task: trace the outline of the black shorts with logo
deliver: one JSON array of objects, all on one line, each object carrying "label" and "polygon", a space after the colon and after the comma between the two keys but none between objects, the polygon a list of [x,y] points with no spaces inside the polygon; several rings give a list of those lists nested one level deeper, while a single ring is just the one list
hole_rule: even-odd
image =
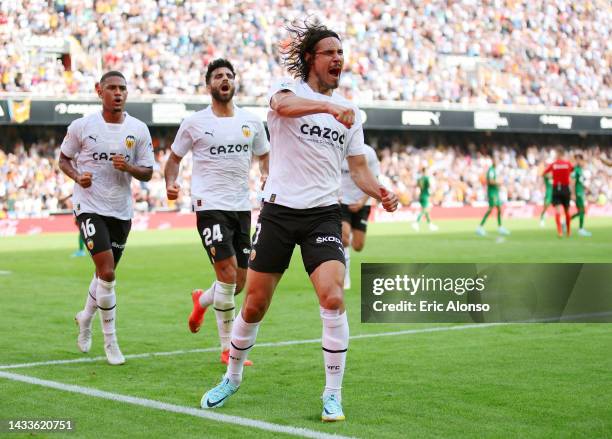
[{"label": "black shorts with logo", "polygon": [[368,219],[370,214],[371,206],[363,206],[359,211],[355,212],[351,212],[349,209],[349,205],[345,204],[341,204],[342,221],[350,224],[352,229],[358,230],[366,232],[367,228]]},{"label": "black shorts with logo", "polygon": [[345,264],[344,251],[341,238],[341,214],[339,205],[304,209],[295,209],[271,203],[264,203],[253,238],[253,248],[248,267],[258,272],[271,273],[283,273],[289,265],[294,248],[296,244],[300,246],[304,266],[309,275],[322,263],[329,260],[337,260]]},{"label": "black shorts with logo", "polygon": [[81,213],[76,218],[80,233],[85,243],[87,248],[92,256],[98,253],[108,250],[112,250],[115,264],[119,262],[126,244],[131,227],[131,220],[124,220],[113,217],[104,216],[93,213]]},{"label": "black shorts with logo", "polygon": [[571,196],[569,186],[565,185],[554,185],[553,188],[552,199],[552,203],[554,206],[558,205],[562,205],[569,208]]},{"label": "black shorts with logo", "polygon": [[251,221],[251,211],[243,211],[205,210],[196,212],[197,220],[197,228],[204,247],[212,263],[229,258],[229,257],[236,256],[238,267],[247,269],[248,264],[248,260],[251,249],[250,233]]}]

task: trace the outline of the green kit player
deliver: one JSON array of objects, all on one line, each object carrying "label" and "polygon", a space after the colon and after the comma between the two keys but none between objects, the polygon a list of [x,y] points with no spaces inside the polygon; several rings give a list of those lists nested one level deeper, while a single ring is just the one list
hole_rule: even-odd
[{"label": "green kit player", "polygon": [[544,228],[545,220],[545,216],[549,206],[552,204],[552,197],[553,189],[552,180],[548,174],[543,177],[545,185],[545,192],[543,208],[540,217],[540,226]]},{"label": "green kit player", "polygon": [[[79,232],[78,246],[80,247],[76,251],[72,253],[71,257],[83,257],[87,255],[85,251],[85,243],[81,234]],[[75,222],[76,226],[77,224],[77,229],[79,228],[78,223]]]},{"label": "green kit player", "polygon": [[492,157],[492,163],[486,174],[487,192],[489,207],[477,229],[476,233],[481,236],[485,236],[486,232],[484,229],[484,225],[488,217],[495,207],[497,211],[498,233],[502,235],[508,235],[511,233],[506,228],[502,226],[502,211],[501,206],[502,204],[499,195],[499,181],[497,175],[496,167],[497,161],[496,157]]},{"label": "green kit player", "polygon": [[584,183],[585,179],[583,170],[585,163],[583,156],[580,154],[576,154],[576,164],[572,176],[575,182],[575,201],[578,212],[571,216],[572,220],[577,217],[579,218],[579,227],[578,234],[585,237],[589,237],[593,234],[584,229],[585,207],[585,190]]},{"label": "green kit player", "polygon": [[431,231],[435,231],[439,228],[431,222],[430,215],[430,209],[431,209],[429,200],[430,194],[430,179],[427,173],[427,168],[423,166],[422,174],[417,183],[420,190],[419,198],[419,202],[421,206],[421,211],[412,226],[415,231],[419,231],[419,222],[424,215]]}]

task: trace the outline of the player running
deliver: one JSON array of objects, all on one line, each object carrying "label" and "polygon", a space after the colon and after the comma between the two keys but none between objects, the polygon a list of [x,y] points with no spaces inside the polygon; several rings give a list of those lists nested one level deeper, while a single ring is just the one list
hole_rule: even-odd
[{"label": "player running", "polygon": [[[76,182],[73,195],[74,210],[81,234],[92,257],[95,267],[95,273],[90,285],[84,309],[76,315],[75,320],[79,328],[78,347],[83,352],[89,352],[92,341],[91,330],[93,316],[99,308],[104,338],[104,348],[109,365],[119,365],[125,362],[117,341],[115,325],[116,312],[115,271],[124,250],[130,229],[133,214],[131,184],[132,177],[142,181],[150,181],[153,171],[154,159],[151,137],[147,126],[124,111],[128,93],[125,77],[119,71],[111,71],[104,74],[96,85],[96,91],[102,102],[102,111],[78,119],[71,123],[61,146],[59,166],[62,171]],[[75,159],[76,167],[71,163]]]},{"label": "player running", "polygon": [[561,216],[560,205],[562,205],[565,214],[566,236],[569,237],[571,232],[569,207],[570,201],[570,187],[569,189],[571,171],[575,168],[565,157],[565,151],[561,148],[557,148],[557,157],[555,161],[547,166],[543,172],[543,176],[552,172],[553,186],[553,194],[552,203],[555,209],[555,219],[557,227],[557,234],[559,238],[563,237],[563,227],[561,223]]},{"label": "player running", "polygon": [[213,101],[209,107],[190,116],[182,122],[176,135],[165,169],[167,196],[169,200],[176,200],[181,190],[177,180],[181,160],[189,151],[193,152],[193,168],[191,190],[192,211],[196,212],[198,233],[215,271],[216,279],[206,291],[196,290],[192,292],[193,309],[188,319],[189,329],[194,333],[198,332],[203,322],[205,312],[210,305],[214,307],[221,347],[221,362],[228,364],[231,334],[235,313],[234,296],[243,289],[251,246],[250,236],[251,218],[251,207],[249,197],[249,174],[252,156],[257,155],[263,179],[267,176],[269,144],[263,123],[253,114],[235,105],[233,101],[235,90],[235,71],[231,63],[224,59],[215,59],[208,67],[206,74],[206,85]]},{"label": "player running", "polygon": [[[360,252],[364,248],[369,214],[371,209],[371,197],[363,192],[355,183],[351,177],[348,161],[345,159],[342,164],[342,171],[340,194],[342,220],[342,240],[344,248],[346,264],[344,283],[344,289],[351,289],[350,266],[350,250],[351,246],[355,251]],[[368,166],[374,176],[378,178],[380,171],[380,163],[375,151],[371,146],[364,144],[366,151],[366,158]]]},{"label": "player running", "polygon": [[497,209],[497,213],[498,233],[501,235],[510,235],[510,231],[502,226],[502,203],[499,194],[499,190],[500,180],[498,179],[496,167],[497,163],[497,158],[493,155],[491,158],[491,165],[486,174],[487,192],[489,207],[482,220],[476,232],[480,236],[485,236],[486,232],[484,229],[484,225],[488,217],[494,208]]},{"label": "player running", "polygon": [[578,234],[579,236],[588,237],[592,236],[592,233],[584,229],[585,208],[586,207],[585,198],[585,184],[584,167],[586,164],[584,158],[580,153],[575,156],[576,162],[572,176],[575,182],[575,201],[578,212],[571,216],[572,220],[577,217],[579,218],[579,227]]},{"label": "player running", "polygon": [[238,389],[242,380],[244,362],[255,343],[259,326],[271,302],[272,296],[289,263],[296,244],[300,246],[304,265],[318,297],[323,330],[322,343],[326,381],[322,397],[323,409],[321,417],[322,421],[340,421],[345,419],[341,403],[341,392],[349,335],[347,314],[345,310],[343,286],[345,257],[341,237],[341,214],[338,202],[342,161],[346,155],[353,180],[362,191],[382,202],[384,208],[389,211],[397,209],[397,197],[378,184],[367,165],[360,112],[352,103],[336,93],[344,63],[343,49],[337,34],[323,25],[308,22],[288,29],[293,37],[287,48],[287,67],[298,79],[273,82],[269,95],[268,125],[271,137],[270,174],[264,189],[264,203],[255,232],[247,277],[247,295],[233,327],[228,369],[221,382],[202,396],[201,407],[207,409],[222,407]]},{"label": "player running", "polygon": [[420,190],[419,195],[419,203],[421,206],[421,210],[415,221],[412,225],[413,229],[418,232],[419,230],[419,224],[422,217],[425,216],[430,231],[437,231],[438,227],[430,221],[430,212],[431,208],[429,199],[430,197],[430,193],[431,181],[428,172],[427,167],[423,165],[422,173],[417,182],[417,184]]}]

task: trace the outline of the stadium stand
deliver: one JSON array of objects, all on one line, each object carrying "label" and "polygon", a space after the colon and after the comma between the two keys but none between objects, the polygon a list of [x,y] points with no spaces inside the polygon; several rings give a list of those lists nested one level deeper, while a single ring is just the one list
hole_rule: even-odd
[{"label": "stadium stand", "polygon": [[54,0],[7,0],[0,3],[0,93],[31,93],[37,96],[60,96],[90,94],[101,71],[117,69],[126,74],[132,95],[196,95],[202,93],[202,74],[208,61],[219,56],[230,57],[238,67],[240,94],[255,101],[266,96],[270,78],[282,75],[277,46],[287,40],[285,26],[288,20],[312,14],[325,17],[329,24],[343,35],[346,60],[340,91],[360,104],[378,101],[457,103],[469,105],[504,104],[601,109],[610,108],[612,103],[612,72],[610,64],[610,1],[604,0],[486,1],[367,1],[362,0],[321,2],[309,0],[297,3],[274,0],[235,2],[164,0]]},{"label": "stadium stand", "polygon": [[[541,204],[543,197],[543,183],[539,174],[541,165],[551,160],[553,145],[540,146],[532,145],[523,148],[495,143],[461,146],[447,142],[433,146],[417,147],[410,144],[396,143],[379,147],[378,153],[381,159],[381,181],[395,190],[403,205],[407,206],[418,199],[416,181],[423,165],[427,165],[431,172],[433,183],[432,202],[434,206],[453,207],[465,205],[477,205],[486,201],[486,189],[483,180],[488,164],[486,153],[494,150],[500,157],[499,174],[503,179],[502,200]],[[0,181],[0,218],[19,218],[38,217],[71,209],[70,200],[73,184],[58,168],[59,144],[54,138],[35,142],[27,147],[19,140],[10,148],[0,151],[0,175],[7,176]],[[144,212],[158,210],[190,210],[189,186],[191,177],[191,154],[184,158],[180,176],[182,195],[177,202],[169,202],[166,198],[163,170],[169,151],[169,140],[156,138],[156,162],[153,178],[146,184],[133,179],[136,211]],[[611,170],[601,162],[600,158],[612,160],[609,150],[600,148],[596,145],[588,148],[568,147],[570,154],[581,152],[589,164],[586,174],[587,201],[594,204],[604,204],[612,199],[612,188],[609,183]],[[252,204],[256,208],[259,177],[257,166],[253,166],[251,174]],[[377,145],[377,139],[371,137],[371,143]]]}]

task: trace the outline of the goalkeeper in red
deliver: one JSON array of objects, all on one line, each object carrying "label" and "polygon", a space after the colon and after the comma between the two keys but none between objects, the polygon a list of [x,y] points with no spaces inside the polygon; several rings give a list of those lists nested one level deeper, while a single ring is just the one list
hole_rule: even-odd
[{"label": "goalkeeper in red", "polygon": [[569,187],[570,183],[570,176],[575,167],[565,157],[565,152],[560,147],[557,151],[557,159],[552,163],[547,166],[543,172],[543,176],[552,172],[553,184],[553,194],[552,203],[555,209],[555,220],[557,227],[557,233],[559,238],[563,237],[563,231],[562,227],[560,205],[562,205],[565,214],[566,234],[569,238],[570,234],[570,228],[571,216],[569,210],[570,200],[571,196]]}]

